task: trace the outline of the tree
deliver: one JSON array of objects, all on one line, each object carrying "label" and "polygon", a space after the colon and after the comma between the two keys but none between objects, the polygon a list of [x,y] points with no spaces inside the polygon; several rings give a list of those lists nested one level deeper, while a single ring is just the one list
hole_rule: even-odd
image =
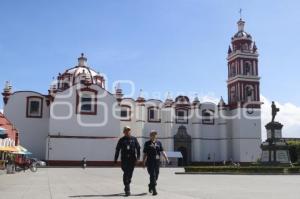
[{"label": "tree", "polygon": [[291,160],[293,163],[298,161],[299,163],[300,161],[300,141],[288,141],[287,144],[288,142],[290,156]]}]

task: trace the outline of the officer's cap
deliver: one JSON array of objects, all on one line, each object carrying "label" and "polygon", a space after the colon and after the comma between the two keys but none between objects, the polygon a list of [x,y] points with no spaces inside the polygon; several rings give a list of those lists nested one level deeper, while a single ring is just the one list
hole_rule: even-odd
[{"label": "officer's cap", "polygon": [[158,134],[156,130],[151,130],[150,132],[150,136],[154,135],[154,136]]},{"label": "officer's cap", "polygon": [[126,126],[123,128],[123,132],[126,131],[131,130],[130,126]]}]

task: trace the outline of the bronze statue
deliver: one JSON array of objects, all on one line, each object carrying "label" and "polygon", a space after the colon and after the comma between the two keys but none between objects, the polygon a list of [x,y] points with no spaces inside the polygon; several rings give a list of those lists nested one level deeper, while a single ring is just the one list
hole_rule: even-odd
[{"label": "bronze statue", "polygon": [[281,109],[277,108],[274,101],[272,101],[272,106],[271,104],[272,110],[272,124],[274,122],[275,118],[275,117],[277,114],[277,112],[281,111],[279,110]]}]

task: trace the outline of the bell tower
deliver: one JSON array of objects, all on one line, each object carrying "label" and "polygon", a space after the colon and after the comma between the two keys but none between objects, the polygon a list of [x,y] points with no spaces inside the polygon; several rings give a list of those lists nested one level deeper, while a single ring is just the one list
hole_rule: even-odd
[{"label": "bell tower", "polygon": [[230,159],[237,162],[254,162],[260,157],[261,149],[260,151],[261,137],[261,118],[260,85],[260,79],[258,71],[258,54],[256,45],[253,41],[251,35],[244,30],[245,22],[241,18],[237,23],[238,29],[237,33],[231,38],[231,44],[228,50],[228,78],[227,82],[228,92],[228,106],[231,118],[229,122],[230,123],[229,132],[231,138],[230,143]]},{"label": "bell tower", "polygon": [[251,35],[244,31],[245,22],[241,18],[237,23],[238,27],[238,31],[231,39],[231,45],[229,46],[227,59],[228,61],[228,78],[227,82],[228,88],[228,102],[230,109],[242,108],[260,108],[260,93],[259,88],[260,78],[258,75],[258,54],[256,45],[253,41]]}]

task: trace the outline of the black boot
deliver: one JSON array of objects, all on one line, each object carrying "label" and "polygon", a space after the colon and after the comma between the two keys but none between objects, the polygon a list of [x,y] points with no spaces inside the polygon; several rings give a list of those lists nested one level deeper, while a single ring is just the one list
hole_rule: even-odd
[{"label": "black boot", "polygon": [[149,185],[149,193],[152,193],[153,191],[153,189],[151,185],[149,183],[148,187]]},{"label": "black boot", "polygon": [[131,192],[130,191],[126,191],[125,194],[125,196],[130,196],[131,194]]},{"label": "black boot", "polygon": [[130,196],[131,194],[130,190],[130,186],[129,185],[125,185],[125,196]]},{"label": "black boot", "polygon": [[158,194],[156,190],[156,187],[153,187],[152,191],[153,191],[152,195],[155,196]]}]

